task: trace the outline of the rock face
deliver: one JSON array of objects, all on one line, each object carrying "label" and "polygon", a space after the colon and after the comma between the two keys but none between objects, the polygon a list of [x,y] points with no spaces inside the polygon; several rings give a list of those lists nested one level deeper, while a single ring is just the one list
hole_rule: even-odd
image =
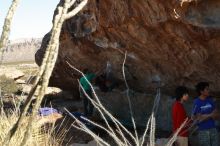
[{"label": "rock face", "polygon": [[[121,92],[117,90],[115,90],[112,92],[107,94],[96,90],[96,92],[101,102],[107,110],[111,112],[112,115],[118,119],[125,125],[133,127],[132,126],[132,124],[130,116],[131,116],[129,106],[128,100],[126,92]],[[154,103],[154,99],[156,95],[136,93],[137,92],[131,92],[129,95],[131,102],[131,107],[132,109],[135,122],[138,126],[139,127],[145,127],[147,123],[149,117],[150,117]],[[156,111],[157,111],[156,116],[156,122],[157,128],[158,128],[165,131],[169,131],[172,129],[171,116],[172,106],[174,99],[168,96],[162,96],[160,97],[161,99],[159,103],[158,101],[159,107]],[[189,111],[192,109],[192,105],[188,104],[186,105]],[[94,113],[98,113],[97,109]],[[189,114],[191,113],[187,111]],[[101,114],[96,114],[99,115]]]},{"label": "rock face", "polygon": [[[219,59],[220,53],[220,1],[216,0],[191,0],[191,2],[184,2],[181,7],[181,2],[176,0],[90,0],[85,8],[76,16],[65,22],[60,39],[60,50],[58,59],[50,83],[64,89],[73,89],[78,84],[76,79],[80,77],[78,73],[70,68],[65,61],[80,69],[87,68],[96,71],[106,66],[107,60],[111,65],[113,74],[118,80],[123,80],[122,72],[121,70],[125,52],[127,51],[127,56],[125,72],[129,86],[135,90],[143,92],[148,91],[152,88],[155,77],[160,77],[163,87],[166,91],[171,91],[177,85],[184,85],[193,89],[195,84],[200,81],[207,81],[211,83],[211,89],[216,92],[220,90],[220,63]],[[36,62],[40,64],[46,47],[49,40],[49,32],[44,38],[41,48],[36,54]],[[61,0],[60,5],[64,2]]]}]

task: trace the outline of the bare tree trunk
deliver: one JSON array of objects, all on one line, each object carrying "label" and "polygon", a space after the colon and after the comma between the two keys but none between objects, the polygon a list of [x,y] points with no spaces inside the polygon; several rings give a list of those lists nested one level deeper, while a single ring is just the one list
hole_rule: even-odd
[{"label": "bare tree trunk", "polygon": [[24,139],[23,139],[21,144],[22,146],[26,145],[27,142],[29,138],[31,130],[32,130],[33,120],[36,115],[41,103],[45,93],[47,87],[49,82],[49,79],[51,75],[57,59],[59,46],[59,39],[62,26],[63,22],[68,19],[72,17],[80,11],[86,4],[88,0],[84,0],[73,9],[72,11],[68,12],[69,8],[75,3],[75,0],[65,0],[65,1],[62,7],[60,6],[56,9],[58,9],[58,13],[55,17],[51,34],[51,37],[45,53],[45,55],[36,80],[35,79],[34,85],[31,91],[30,92],[23,109],[21,110],[21,114],[19,118],[7,135],[3,144],[4,145],[9,145],[11,139],[19,127],[25,116],[28,108],[31,102],[33,96],[35,92],[41,81],[41,86],[39,90],[39,94],[37,98],[36,103],[33,108],[33,112],[31,116],[30,117],[29,116],[27,129],[25,133]]},{"label": "bare tree trunk", "polygon": [[20,0],[13,0],[13,1],[11,5],[5,18],[5,19],[2,32],[0,40],[0,64],[0,66],[3,59],[3,55],[4,51],[3,49],[6,45],[7,44],[10,32],[12,18],[13,18],[15,11]]}]

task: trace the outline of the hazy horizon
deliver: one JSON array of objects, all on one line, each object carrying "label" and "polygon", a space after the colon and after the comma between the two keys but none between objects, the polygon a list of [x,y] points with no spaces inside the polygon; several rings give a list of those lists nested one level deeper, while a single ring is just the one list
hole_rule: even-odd
[{"label": "hazy horizon", "polygon": [[[37,0],[33,1],[27,0],[21,0],[16,10],[16,12],[13,18],[9,40],[14,40],[30,38],[41,38],[48,32],[49,32],[52,26],[52,20],[54,11],[59,1],[60,0]],[[2,32],[2,28],[4,23],[4,19],[11,4],[12,0],[11,1],[7,0],[0,0],[0,33]]]}]

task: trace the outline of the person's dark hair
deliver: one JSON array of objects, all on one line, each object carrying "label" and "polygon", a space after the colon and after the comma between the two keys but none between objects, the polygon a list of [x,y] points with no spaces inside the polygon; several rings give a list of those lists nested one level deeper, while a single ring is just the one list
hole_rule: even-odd
[{"label": "person's dark hair", "polygon": [[86,67],[83,71],[84,75],[85,74],[89,73],[88,67],[87,69]]},{"label": "person's dark hair", "polygon": [[182,98],[184,94],[188,94],[188,89],[184,86],[178,86],[175,91],[175,97],[178,102],[181,98]]},{"label": "person's dark hair", "polygon": [[198,95],[201,95],[201,91],[205,91],[203,90],[207,87],[209,87],[209,83],[207,82],[200,82],[195,86],[196,88],[196,92],[197,90]]}]

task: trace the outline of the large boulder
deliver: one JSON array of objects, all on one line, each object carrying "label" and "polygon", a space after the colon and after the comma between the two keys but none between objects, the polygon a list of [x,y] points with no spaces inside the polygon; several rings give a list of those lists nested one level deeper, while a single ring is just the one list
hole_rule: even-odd
[{"label": "large boulder", "polygon": [[[99,98],[104,107],[115,117],[121,121],[124,125],[131,126],[132,128],[131,116],[128,99],[127,92],[122,92],[118,90],[115,90],[110,93],[105,93],[97,91],[96,91]],[[131,106],[136,125],[139,127],[145,127],[148,120],[152,112],[152,109],[155,101],[156,94],[146,94],[130,91],[129,96],[131,102]],[[170,131],[172,127],[171,118],[171,110],[174,99],[171,98],[171,96],[162,95],[159,102],[158,103],[158,107],[155,114],[156,118],[156,124],[158,129],[165,131]],[[188,107],[187,107],[190,112],[192,104],[187,104]],[[99,116],[98,111],[95,111],[95,115]]]},{"label": "large boulder", "polygon": [[[181,1],[173,0],[105,0],[90,0],[85,8],[77,15],[66,21],[63,25],[60,41],[59,55],[50,82],[53,86],[71,90],[77,89],[76,85],[78,84],[77,80],[80,76],[78,73],[69,67],[66,61],[79,69],[88,68],[95,71],[106,66],[107,61],[110,62],[114,76],[119,80],[123,80],[122,71],[121,71],[125,51],[128,51],[125,71],[129,86],[133,89],[142,92],[152,88],[152,82],[155,76],[159,76],[164,85],[163,87],[167,92],[173,90],[176,85],[185,85],[193,89],[195,84],[200,81],[207,81],[211,83],[211,90],[216,92],[220,90],[220,63],[219,59],[220,53],[219,49],[220,45],[220,1],[216,0],[197,0],[188,2],[184,2],[181,7]],[[41,48],[36,54],[36,62],[40,65],[47,45],[49,40],[50,32],[44,38]],[[59,5],[64,4],[62,0]]]}]

